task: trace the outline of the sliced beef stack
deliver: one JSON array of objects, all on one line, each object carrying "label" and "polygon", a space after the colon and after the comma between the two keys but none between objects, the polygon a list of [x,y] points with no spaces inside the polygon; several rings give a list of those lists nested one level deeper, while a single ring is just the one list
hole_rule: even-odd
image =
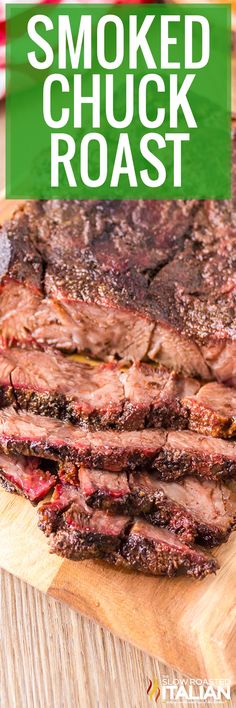
[{"label": "sliced beef stack", "polygon": [[[158,526],[166,526],[187,541],[197,541],[212,546],[227,539],[236,522],[236,493],[223,484],[207,481],[200,481],[195,478],[187,478],[178,483],[160,481],[155,473],[140,472],[135,474],[121,473],[109,473],[95,469],[90,470],[81,466],[79,473],[79,487],[87,503],[92,507],[120,513],[144,515],[147,520]],[[71,484],[78,488],[78,474],[74,475],[74,466],[68,463],[59,466],[59,477],[63,485]]]},{"label": "sliced beef stack", "polygon": [[[231,202],[134,202],[45,201],[26,203],[0,231],[0,480],[9,491],[18,491],[34,503],[44,499],[39,511],[39,525],[48,536],[51,550],[70,558],[101,558],[115,565],[150,573],[173,575],[180,571],[199,578],[217,570],[217,560],[205,550],[227,540],[236,523],[236,493],[232,485],[236,476],[236,334],[235,301],[236,249],[236,188],[234,151],[233,168],[233,196]],[[81,352],[103,361],[94,365],[66,358],[64,352]],[[52,497],[44,500],[53,487]]]},{"label": "sliced beef stack", "polygon": [[[228,478],[236,478],[236,442],[201,435],[188,430],[178,431],[151,428],[139,431],[93,430],[59,420],[17,409],[17,402],[0,410],[1,479],[8,489],[16,489],[33,501],[40,499],[59,481],[51,501],[45,502],[40,512],[40,525],[50,536],[51,549],[68,557],[100,557],[119,565],[129,564],[138,570],[171,575],[179,569],[200,578],[216,569],[217,563],[195,544],[213,546],[227,539],[236,522],[236,495],[228,486]],[[220,482],[221,477],[227,480],[227,485]],[[58,466],[53,468],[50,461]]]},{"label": "sliced beef stack", "polygon": [[98,510],[91,510],[80,491],[69,485],[57,485],[51,502],[41,507],[39,524],[46,534],[51,536],[51,549],[59,554],[74,558],[101,558],[117,565],[131,568],[155,575],[175,575],[178,569],[184,570],[188,574],[200,578],[217,569],[217,562],[201,549],[193,546],[187,545],[174,534],[165,529],[155,527],[141,519],[134,520],[128,516],[114,515]]}]

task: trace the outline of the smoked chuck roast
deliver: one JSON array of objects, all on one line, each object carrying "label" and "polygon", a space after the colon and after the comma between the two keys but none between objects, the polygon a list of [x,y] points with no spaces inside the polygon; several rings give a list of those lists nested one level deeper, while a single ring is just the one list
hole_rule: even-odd
[{"label": "smoked chuck roast", "polygon": [[[10,491],[18,491],[34,503],[42,499],[55,487],[51,501],[45,501],[39,511],[39,525],[50,538],[50,549],[69,558],[101,558],[115,565],[148,573],[173,575],[181,571],[198,578],[217,570],[217,561],[202,548],[224,542],[235,525],[235,495],[228,481],[236,477],[236,403],[234,387],[236,380],[235,274],[236,270],[236,138],[233,134],[233,192],[231,201],[47,201],[26,203],[0,231],[0,482]],[[106,362],[95,368],[67,360],[63,353],[81,352]],[[152,367],[151,362],[158,362],[159,368]]]}]

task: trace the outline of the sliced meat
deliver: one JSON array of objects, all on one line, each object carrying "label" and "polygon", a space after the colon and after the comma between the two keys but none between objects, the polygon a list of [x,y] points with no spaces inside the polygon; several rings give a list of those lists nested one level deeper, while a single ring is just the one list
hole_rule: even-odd
[{"label": "sliced meat", "polygon": [[28,498],[32,503],[36,503],[44,498],[48,493],[56,484],[56,476],[51,473],[51,465],[43,461],[34,457],[29,457],[0,454],[0,483],[8,492],[16,492]]},{"label": "sliced meat", "polygon": [[159,477],[167,481],[193,474],[202,477],[216,479],[236,476],[236,443],[208,437],[189,431],[167,431],[161,430],[129,431],[108,431],[94,432],[81,430],[70,424],[28,413],[18,412],[11,406],[0,411],[0,449],[5,452],[38,456],[58,461],[67,460],[87,466],[114,472],[125,470],[131,471],[143,468],[150,470],[155,470]]},{"label": "sliced meat", "polygon": [[136,513],[137,509],[132,505],[131,490],[128,476],[126,472],[112,473],[101,470],[90,469],[80,466],[79,472],[73,463],[65,463],[60,465],[58,471],[60,480],[64,483],[75,484],[79,482],[79,487],[87,503],[94,508],[108,509],[115,512]]},{"label": "sliced meat", "polygon": [[199,477],[212,479],[216,480],[222,478],[226,479],[235,476],[235,461],[236,443],[206,436],[190,431],[169,431],[167,437],[167,442],[158,456],[153,466],[155,467],[162,478],[168,481],[179,477],[193,474]]},{"label": "sliced meat", "polygon": [[[3,230],[2,307],[2,344],[18,340],[20,343],[31,340],[38,346],[50,346],[71,351],[86,351],[101,358],[114,355],[141,360],[148,350],[153,325],[152,318],[144,312],[139,316],[137,307],[131,305],[133,296],[141,302],[147,289],[149,275],[173,257],[178,248],[182,248],[195,206],[195,202],[147,202],[121,202],[109,201],[68,201],[31,202],[14,215],[13,219]],[[25,310],[19,306],[17,310],[13,292],[12,317],[8,323],[8,309],[3,290],[13,271],[17,285],[24,281],[18,266],[22,256],[22,234],[24,238],[24,254],[27,265],[30,259],[39,258],[45,274],[43,286],[36,290],[40,299]],[[130,314],[133,309],[133,320],[131,325]],[[139,281],[136,287],[135,272]],[[28,289],[27,271],[25,282]],[[11,290],[7,294],[11,301]],[[18,233],[19,245],[15,238]]]},{"label": "sliced meat", "polygon": [[156,367],[145,364],[133,364],[129,369],[123,370],[116,364],[93,366],[69,359],[58,353],[21,350],[14,348],[0,352],[0,387],[3,405],[15,400],[18,407],[37,413],[69,421],[75,424],[103,429],[115,427],[119,429],[137,430],[147,427],[173,427],[182,428],[187,427],[187,410],[181,403],[181,397],[194,395],[201,386],[197,380],[181,376],[169,371],[163,367]]},{"label": "sliced meat", "polygon": [[96,366],[71,360],[58,353],[14,349],[0,351],[0,404],[3,406],[15,401],[18,408],[68,421],[83,427],[102,429],[114,428],[128,430],[137,430],[152,427],[157,428],[190,429],[209,435],[223,437],[233,437],[236,433],[236,390],[217,383],[209,383],[202,386],[197,380],[170,372],[162,366],[157,367],[142,363],[136,363],[125,369],[116,363]]},{"label": "sliced meat", "polygon": [[132,515],[144,515],[150,523],[159,526],[167,527],[179,535],[181,539],[190,542],[197,538],[198,542],[213,546],[226,540],[236,523],[236,493],[230,490],[225,484],[208,481],[201,481],[190,477],[178,483],[160,481],[155,473],[151,474],[141,472],[134,474],[105,472],[101,470],[91,470],[81,466],[78,473],[73,463],[65,463],[59,466],[59,476],[63,484],[75,485],[79,481],[79,487],[88,505],[92,507],[111,511],[115,513],[124,513]]},{"label": "sliced meat", "polygon": [[196,395],[184,398],[182,404],[188,409],[189,417],[189,426],[191,430],[195,430],[204,434],[226,438],[232,437],[236,435],[236,390],[217,383],[212,382],[202,386]]},{"label": "sliced meat", "polygon": [[195,540],[210,546],[214,546],[225,541],[236,524],[236,493],[224,484],[206,480],[199,480],[189,477],[178,483],[172,482],[161,482],[153,475],[132,475],[132,490],[142,494],[149,490],[149,495],[153,494],[154,500],[154,508],[158,511],[153,511],[150,516],[150,522],[158,524],[159,505],[162,512],[167,500],[167,513],[169,513],[168,526],[176,531],[175,526],[180,529],[180,533],[186,534],[186,540],[189,540],[187,536],[188,531],[187,524],[191,522]]},{"label": "sliced meat", "polygon": [[[41,348],[51,347],[72,352],[83,352],[104,360],[119,358],[131,361],[149,359],[160,362],[169,368],[208,380],[215,379],[232,384],[236,381],[235,278],[235,202],[201,204],[189,201],[59,201],[29,202],[1,232],[2,272],[0,302],[0,339],[2,345],[29,344]],[[18,267],[24,261],[24,268]]]},{"label": "sliced meat", "polygon": [[[40,506],[38,511],[39,517],[39,526],[47,536],[57,531],[66,524],[78,532],[92,535],[97,534],[105,537],[100,540],[104,545],[104,549],[117,548],[117,544],[119,540],[119,536],[130,523],[129,517],[120,515],[113,516],[97,510],[93,511],[87,504],[80,490],[69,485],[58,484],[55,489],[50,502],[46,502]],[[90,540],[97,542],[96,538]],[[108,545],[110,539],[111,547]]]},{"label": "sliced meat", "polygon": [[124,398],[122,385],[119,379],[119,368],[112,364],[97,366],[93,366],[71,360],[67,357],[51,352],[42,352],[34,350],[27,351],[14,348],[0,352],[0,390],[5,391],[5,399],[15,400],[17,407],[37,413],[76,423],[82,426],[90,425],[104,427],[119,425],[119,421],[122,417]]},{"label": "sliced meat", "polygon": [[66,459],[100,468],[109,469],[113,471],[120,470],[127,465],[135,468],[148,460],[152,463],[165,442],[167,434],[161,430],[151,431],[126,432],[105,431],[97,432],[83,431],[70,424],[16,410],[10,406],[0,411],[0,447],[5,451],[39,456],[60,461]]},{"label": "sliced meat", "polygon": [[212,572],[216,572],[218,564],[216,560],[208,555],[196,546],[194,547],[184,544],[173,534],[165,529],[154,527],[150,524],[140,519],[132,526],[128,536],[123,543],[121,552],[122,559],[118,558],[118,564],[123,565],[123,558],[126,562],[127,566],[142,572],[148,572],[154,575],[166,575],[171,576],[175,575],[179,570],[197,578],[202,578]]},{"label": "sliced meat", "polygon": [[120,376],[124,389],[124,396],[125,402],[123,412],[123,428],[136,430],[140,428],[150,427],[157,428],[161,427],[166,428],[183,429],[188,427],[188,410],[182,403],[182,399],[188,396],[194,396],[200,388],[200,383],[195,379],[189,377],[185,377],[174,372],[170,372],[162,366],[156,367],[145,364],[134,363],[131,367],[121,372]]},{"label": "sliced meat", "polygon": [[216,570],[218,566],[216,560],[195,546],[188,546],[179,540],[177,536],[164,529],[158,529],[143,521],[139,520],[133,523],[129,517],[113,515],[106,512],[89,508],[78,489],[72,491],[71,485],[57,485],[51,502],[43,504],[39,511],[39,525],[50,538],[50,547],[52,551],[69,558],[79,559],[90,558],[99,558],[116,565],[135,569],[149,574],[174,576],[179,570],[195,577],[200,578]]},{"label": "sliced meat", "polygon": [[125,513],[133,516],[138,514],[145,517],[149,522],[162,527],[167,527],[180,536],[183,541],[193,542],[197,535],[197,525],[186,508],[174,503],[162,490],[160,481],[155,480],[154,476],[145,483],[145,473],[140,473],[133,477],[124,472],[116,473],[106,472],[99,470],[90,470],[81,466],[79,473],[73,463],[63,463],[59,468],[59,477],[64,484],[78,485],[89,506],[110,511],[114,513]]},{"label": "sliced meat", "polygon": [[[80,488],[88,504],[94,508],[101,508],[116,512],[122,511],[133,515],[145,516],[146,520],[155,525],[168,528],[179,536],[183,541],[193,542],[197,535],[197,526],[187,509],[177,504],[162,490],[160,480],[156,480],[155,475],[150,475],[143,473],[137,473],[133,476],[126,473],[108,473],[97,470],[91,470],[81,467],[79,474]],[[61,479],[67,479],[67,474],[60,475]]]}]

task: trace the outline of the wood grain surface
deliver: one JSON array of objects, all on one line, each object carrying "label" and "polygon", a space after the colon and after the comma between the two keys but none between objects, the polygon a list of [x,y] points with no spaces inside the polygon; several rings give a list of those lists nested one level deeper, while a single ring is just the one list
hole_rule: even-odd
[{"label": "wood grain surface", "polygon": [[[1,683],[1,708],[147,708],[156,705],[160,708],[165,706],[161,699],[151,701],[146,694],[150,678],[157,678],[160,686],[167,675],[171,683],[183,679],[181,675],[128,644],[114,637],[108,632],[61,604],[45,596],[7,573],[0,574],[0,594],[2,637],[1,643],[4,668]],[[174,704],[179,708],[201,708],[203,704],[197,701],[179,701]],[[226,704],[230,708],[236,708],[236,698],[232,693],[232,700]],[[214,703],[207,702],[208,707]]]},{"label": "wood grain surface", "polygon": [[202,679],[228,679],[232,687],[236,685],[236,586],[235,582],[236,568],[236,531],[232,534],[230,540],[214,552],[220,562],[220,569],[215,576],[209,576],[200,582],[190,578],[182,577],[171,579],[149,577],[139,573],[114,568],[103,562],[90,560],[79,562],[65,560],[49,552],[47,540],[37,526],[37,511],[26,499],[0,490],[0,568],[10,572],[56,599],[62,600],[70,606],[93,619],[119,636],[156,657],[160,658],[179,670]]}]

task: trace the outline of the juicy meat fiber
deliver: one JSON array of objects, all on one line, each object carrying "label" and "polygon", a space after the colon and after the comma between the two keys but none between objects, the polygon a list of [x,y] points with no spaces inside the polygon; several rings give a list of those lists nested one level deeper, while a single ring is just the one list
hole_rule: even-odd
[{"label": "juicy meat fiber", "polygon": [[16,492],[28,498],[31,502],[36,503],[44,498],[48,493],[56,484],[56,476],[50,473],[50,464],[46,465],[41,459],[20,456],[0,454],[0,483],[8,492]]},{"label": "juicy meat fiber", "polygon": [[159,477],[167,481],[176,479],[193,474],[204,478],[217,479],[236,476],[236,443],[211,438],[189,431],[169,431],[159,430],[131,431],[109,431],[93,432],[80,430],[71,424],[23,412],[18,413],[11,406],[0,411],[0,449],[5,452],[38,456],[58,461],[67,460],[90,467],[98,468],[115,472],[126,470],[130,471],[145,468],[149,470],[155,470]]},{"label": "juicy meat fiber", "polygon": [[[235,194],[230,202],[218,202],[148,201],[59,201],[31,202],[17,212],[10,223],[3,227],[0,237],[0,250],[2,254],[2,273],[0,303],[0,339],[3,347],[15,343],[44,348],[51,347],[72,352],[84,352],[100,359],[120,358],[127,360],[151,359],[189,375],[196,375],[206,380],[214,378],[232,385],[236,380],[235,282],[235,252],[236,226]],[[234,152],[233,169],[236,162]]]},{"label": "juicy meat fiber", "polygon": [[129,568],[155,575],[175,575],[179,570],[195,577],[201,578],[217,569],[217,561],[197,547],[185,545],[176,535],[164,529],[159,529],[138,518],[134,523],[129,517],[114,515],[88,507],[80,492],[69,485],[57,485],[54,492],[51,502],[43,504],[39,511],[39,525],[50,538],[50,547],[52,551],[69,558],[79,559],[90,558],[100,558],[118,566]]}]

